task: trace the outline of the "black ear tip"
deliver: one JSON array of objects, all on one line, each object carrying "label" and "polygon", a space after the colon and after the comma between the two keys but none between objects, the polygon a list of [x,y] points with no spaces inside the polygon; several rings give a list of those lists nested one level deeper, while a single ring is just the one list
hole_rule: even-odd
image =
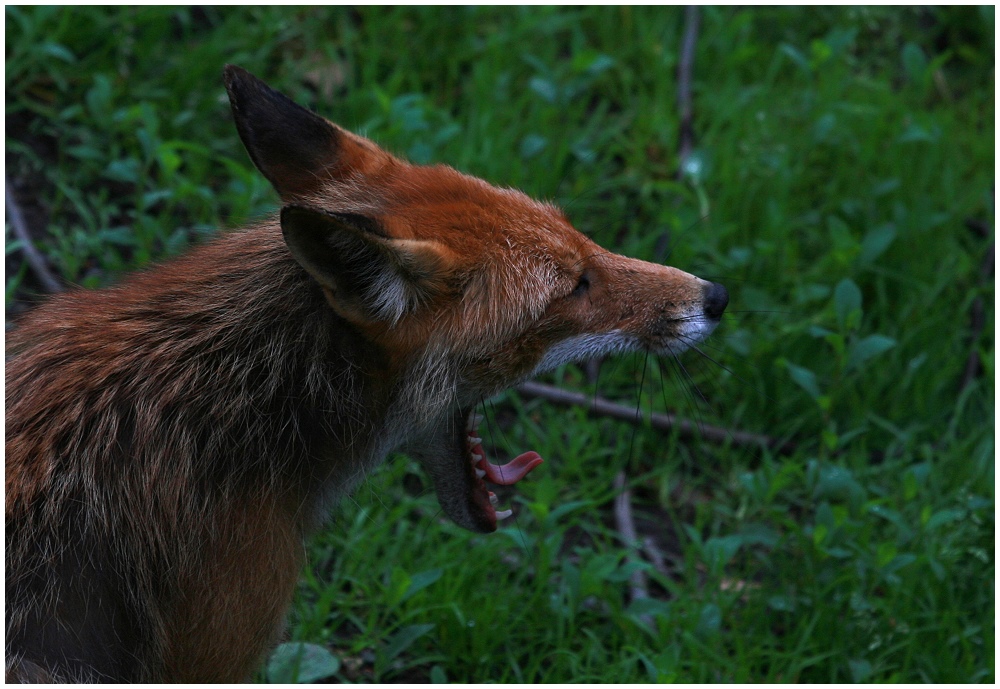
[{"label": "black ear tip", "polygon": [[259,88],[263,83],[255,76],[245,69],[236,65],[226,64],[223,70],[223,80],[228,93],[232,97],[236,97],[247,92],[251,88],[255,87]]},{"label": "black ear tip", "polygon": [[223,78],[237,131],[254,164],[267,178],[284,199],[305,197],[318,190],[324,182],[334,177],[332,171],[342,166],[340,146],[339,130],[324,119],[296,103],[243,68],[230,64],[223,68]]},{"label": "black ear tip", "polygon": [[228,88],[245,75],[249,74],[246,70],[236,65],[230,64],[226,64],[223,69],[223,79],[226,86]]}]

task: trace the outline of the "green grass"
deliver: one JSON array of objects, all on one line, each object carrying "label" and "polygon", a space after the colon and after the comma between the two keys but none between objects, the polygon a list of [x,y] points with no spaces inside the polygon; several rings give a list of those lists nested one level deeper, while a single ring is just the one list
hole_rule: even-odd
[{"label": "green grass", "polygon": [[[980,272],[994,241],[969,230],[966,222],[994,223],[994,17],[992,8],[702,9],[694,70],[695,165],[678,181],[676,79],[684,17],[682,8],[487,9],[49,8],[7,8],[7,172],[52,266],[69,282],[95,287],[277,207],[277,198],[244,154],[230,119],[220,76],[224,62],[241,64],[305,105],[417,162],[438,162],[560,202],[578,228],[617,252],[669,262],[728,285],[731,310],[703,352],[663,361],[635,357],[604,363],[595,391],[628,404],[795,441],[793,454],[689,440],[510,394],[491,405],[487,441],[497,455],[534,448],[549,460],[511,494],[517,518],[492,537],[468,534],[443,520],[427,478],[414,462],[396,456],[337,509],[329,528],[316,539],[294,608],[290,639],[308,643],[310,676],[382,681],[542,682],[741,681],[994,681],[994,281]],[[662,571],[633,556],[616,534],[610,511],[614,475],[627,470],[639,528],[667,557]],[[7,318],[23,309],[38,286],[7,229]],[[548,380],[593,394],[581,369],[570,365]],[[638,569],[649,578],[651,599],[631,601],[627,579]],[[982,372],[961,388],[969,352],[980,355]],[[977,298],[985,302],[985,327],[974,332],[969,315]]]}]

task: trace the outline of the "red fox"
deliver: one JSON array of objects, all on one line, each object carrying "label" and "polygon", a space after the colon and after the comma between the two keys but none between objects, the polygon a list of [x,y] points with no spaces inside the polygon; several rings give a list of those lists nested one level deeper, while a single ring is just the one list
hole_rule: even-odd
[{"label": "red fox", "polygon": [[279,638],[304,556],[303,540],[323,523],[327,508],[394,450],[406,451],[426,468],[446,516],[469,530],[491,533],[510,510],[499,510],[489,484],[514,484],[542,461],[531,451],[500,467],[487,461],[479,435],[476,405],[522,380],[570,361],[630,350],[673,355],[702,340],[717,326],[729,299],[724,287],[678,270],[609,253],[573,228],[560,209],[443,166],[415,166],[299,106],[240,67],[226,66],[223,74],[238,132],[252,160],[281,196],[281,215],[229,234],[106,290],[66,292],[34,310],[8,335],[6,373],[6,649],[8,681],[229,682],[246,680]]}]

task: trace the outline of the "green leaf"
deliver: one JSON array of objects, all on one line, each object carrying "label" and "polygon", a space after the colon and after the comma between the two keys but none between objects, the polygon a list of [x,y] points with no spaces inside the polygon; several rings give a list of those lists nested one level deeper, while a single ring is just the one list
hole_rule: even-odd
[{"label": "green leaf", "polygon": [[580,72],[587,72],[592,76],[596,75],[610,68],[615,65],[615,59],[607,55],[587,50],[589,51],[582,51],[573,56],[572,63],[573,71]]},{"label": "green leaf", "polygon": [[617,583],[621,583],[629,580],[636,571],[649,571],[653,567],[648,563],[637,561],[634,561],[625,563],[619,567],[617,567],[607,574],[603,579],[608,582]]},{"label": "green leaf", "polygon": [[861,290],[854,281],[849,278],[843,278],[834,289],[834,303],[838,322],[843,329],[849,329],[855,325],[861,316],[862,300]]},{"label": "green leaf", "polygon": [[808,369],[793,364],[789,362],[784,362],[792,379],[810,395],[814,400],[818,400],[821,396],[815,373]]},{"label": "green leaf", "polygon": [[806,73],[812,73],[812,66],[809,60],[795,47],[787,43],[782,43],[779,47],[780,52],[784,54],[789,58]]},{"label": "green leaf", "polygon": [[660,599],[650,597],[634,598],[626,609],[626,614],[635,617],[640,617],[645,615],[669,617],[671,609],[670,603]]},{"label": "green leaf", "polygon": [[871,504],[868,509],[870,513],[885,519],[897,527],[899,534],[899,540],[902,542],[910,539],[913,530],[905,517],[897,511],[879,504]]},{"label": "green leaf", "polygon": [[744,542],[743,538],[738,535],[730,535],[726,536],[709,538],[703,545],[703,551],[707,565],[714,572],[719,572],[736,554]]},{"label": "green leaf", "polygon": [[847,266],[860,253],[860,243],[849,225],[843,220],[835,215],[829,215],[826,220],[828,231],[830,236],[831,256],[835,258],[840,265]]},{"label": "green leaf", "polygon": [[793,597],[782,595],[775,595],[768,598],[767,603],[771,609],[781,612],[790,612],[795,610],[795,601]]},{"label": "green leaf", "polygon": [[133,158],[113,160],[104,171],[104,176],[109,179],[116,181],[131,183],[136,183],[140,176],[140,166],[139,161]]},{"label": "green leaf", "polygon": [[941,130],[936,124],[929,127],[924,127],[915,123],[911,123],[897,139],[900,143],[923,142],[934,143],[941,139]]},{"label": "green leaf", "polygon": [[813,137],[816,141],[821,143],[826,142],[831,139],[831,134],[837,126],[837,122],[836,115],[832,113],[825,113],[816,120],[813,127]]},{"label": "green leaf", "polygon": [[279,645],[270,656],[266,668],[267,679],[271,683],[308,683],[334,676],[340,670],[340,660],[325,648],[315,644],[299,642],[291,642]]},{"label": "green leaf", "polygon": [[720,607],[712,602],[703,606],[699,616],[695,631],[701,636],[709,637],[717,635],[721,627],[722,621],[722,616]]},{"label": "green leaf", "polygon": [[829,60],[833,56],[833,51],[830,45],[821,39],[815,39],[810,42],[811,63],[817,67],[821,66]]},{"label": "green leaf", "polygon": [[555,103],[558,97],[558,89],[551,81],[538,77],[533,77],[529,82],[529,87],[540,96],[548,103]]},{"label": "green leaf", "polygon": [[958,508],[950,508],[935,513],[926,521],[926,529],[931,530],[960,519],[965,515],[965,511]]},{"label": "green leaf", "polygon": [[841,333],[828,332],[823,338],[831,347],[834,351],[838,359],[844,357],[846,350],[846,338]]},{"label": "green leaf", "polygon": [[182,161],[181,157],[170,143],[165,143],[158,146],[158,162],[165,176],[169,176],[173,175],[181,165]]},{"label": "green leaf", "polygon": [[770,548],[776,546],[780,539],[779,533],[769,526],[762,523],[747,523],[739,530],[739,537],[744,545],[762,545]]},{"label": "green leaf", "polygon": [[593,501],[587,500],[580,500],[576,501],[569,501],[561,504],[550,512],[545,519],[546,524],[555,524],[560,518],[569,513],[593,505]]},{"label": "green leaf", "polygon": [[858,367],[866,361],[891,349],[896,346],[896,341],[892,338],[886,336],[875,334],[864,338],[851,344],[848,350],[847,369],[852,370]]},{"label": "green leaf", "polygon": [[545,149],[548,144],[548,139],[543,136],[535,134],[529,134],[522,139],[520,147],[520,154],[522,158],[528,159],[534,157]]},{"label": "green leaf", "polygon": [[814,497],[818,499],[827,499],[839,501],[846,501],[855,493],[863,491],[850,470],[845,467],[834,465],[822,465],[819,469],[816,486],[814,492]]},{"label": "green leaf", "polygon": [[890,542],[882,542],[876,549],[876,563],[879,568],[883,568],[887,565],[897,556],[898,550],[895,544]]},{"label": "green leaf", "polygon": [[440,579],[443,572],[440,568],[433,569],[418,573],[409,578],[409,585],[402,597],[401,601],[407,600],[420,591],[426,588]]},{"label": "green leaf", "polygon": [[926,56],[920,46],[912,42],[907,42],[904,46],[902,52],[902,63],[909,79],[914,82],[921,82],[927,69],[928,61]]},{"label": "green leaf", "polygon": [[869,661],[862,659],[850,660],[848,662],[853,682],[856,683],[865,683],[872,674],[872,666]]},{"label": "green leaf", "polygon": [[419,624],[406,626],[397,631],[389,640],[386,645],[383,652],[386,659],[390,661],[397,657],[418,639],[434,629],[435,624]]},{"label": "green leaf", "polygon": [[386,590],[387,603],[391,606],[396,605],[402,601],[410,587],[412,579],[408,573],[401,567],[395,565],[391,572],[389,581]]},{"label": "green leaf", "polygon": [[40,52],[48,56],[53,57],[68,63],[72,63],[76,61],[76,56],[68,48],[61,44],[53,42],[46,42],[40,47]]},{"label": "green leaf", "polygon": [[899,178],[890,178],[875,185],[872,189],[872,195],[876,197],[884,196],[898,190],[901,186],[901,182]]},{"label": "green leaf", "polygon": [[862,241],[860,253],[858,259],[861,264],[868,264],[872,262],[888,249],[896,237],[896,230],[894,225],[887,223],[874,228],[868,232]]}]

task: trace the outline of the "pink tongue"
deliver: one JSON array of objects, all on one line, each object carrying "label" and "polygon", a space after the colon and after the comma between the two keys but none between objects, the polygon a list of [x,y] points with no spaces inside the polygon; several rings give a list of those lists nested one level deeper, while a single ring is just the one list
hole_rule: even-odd
[{"label": "pink tongue", "polygon": [[487,473],[485,478],[496,485],[512,485],[519,481],[537,466],[544,461],[537,452],[530,451],[516,457],[505,465],[493,465],[484,457],[477,462],[476,466]]}]

